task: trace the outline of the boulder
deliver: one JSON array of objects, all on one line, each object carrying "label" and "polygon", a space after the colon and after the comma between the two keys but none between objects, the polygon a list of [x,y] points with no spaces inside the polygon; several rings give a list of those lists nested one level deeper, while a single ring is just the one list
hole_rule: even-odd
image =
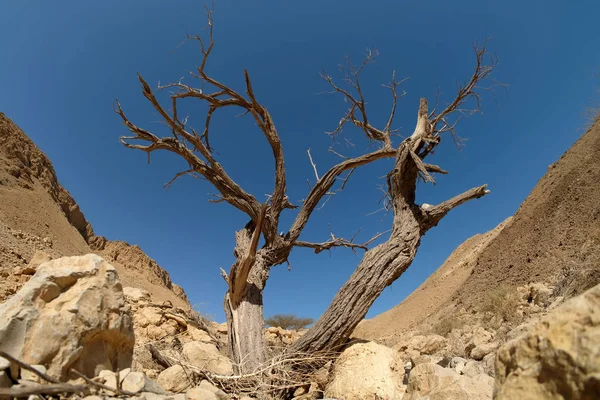
[{"label": "boulder", "polygon": [[493,343],[488,343],[482,344],[473,348],[470,353],[470,357],[475,360],[481,361],[486,355],[491,353],[498,349],[499,344],[496,342],[491,342]]},{"label": "boulder", "polygon": [[222,375],[229,375],[233,373],[233,367],[231,362],[228,358],[221,354],[214,344],[198,341],[194,341],[183,344],[183,354],[191,364],[203,370]]},{"label": "boulder", "polygon": [[338,398],[346,400],[359,400],[371,398],[397,399],[402,397],[405,387],[402,382],[403,374],[403,364],[395,351],[385,346],[370,342],[353,344],[343,351],[335,363],[330,381],[325,390],[325,397]]},{"label": "boulder", "polygon": [[149,292],[143,289],[131,287],[124,287],[123,290],[125,296],[127,300],[137,303],[138,302],[149,302],[151,298]]},{"label": "boulder", "polygon": [[[21,379],[33,382],[42,383],[46,382],[42,380],[40,376],[29,370],[23,369],[22,368],[21,375]],[[39,372],[46,374],[47,372],[46,368],[42,365],[32,365],[33,368]]]},{"label": "boulder", "polygon": [[481,374],[486,375],[485,371],[482,365],[481,364],[475,361],[471,360],[465,364],[463,369],[462,370],[462,374],[465,375],[469,377],[474,377]]},{"label": "boulder", "polygon": [[221,400],[229,400],[229,396],[222,390],[216,387],[206,380],[202,380],[200,383],[199,388],[209,391],[215,394],[218,399]]},{"label": "boulder", "polygon": [[37,250],[30,261],[27,266],[21,267],[17,267],[12,271],[16,275],[34,275],[38,268],[42,263],[47,262],[51,260],[51,256],[41,250]]},{"label": "boulder", "polygon": [[216,394],[206,389],[198,387],[191,389],[186,392],[186,396],[187,400],[219,400],[219,399]]},{"label": "boulder", "polygon": [[47,367],[49,376],[65,380],[71,367],[92,378],[102,369],[116,370],[131,366],[134,341],[133,325],[129,307],[126,303],[116,270],[98,255],[89,254],[84,256],[68,257],[57,259],[41,264],[31,279],[11,298],[0,306],[0,349],[30,364],[40,364]]},{"label": "boulder", "polygon": [[141,372],[130,372],[126,374],[122,382],[122,388],[126,391],[132,392],[133,393],[148,392],[156,394],[166,394],[165,390],[159,385],[154,381]]},{"label": "boulder", "polygon": [[216,343],[216,341],[205,331],[201,329],[199,329],[191,325],[187,325],[187,330],[191,337],[193,341],[197,341],[209,343]]},{"label": "boulder", "polygon": [[531,400],[538,399],[587,399],[600,398],[600,284],[552,311],[527,333],[507,343],[498,350],[496,364],[495,396],[498,400],[517,399]]},{"label": "boulder", "polygon": [[493,379],[486,379],[482,377],[471,378],[464,375],[460,375],[451,369],[442,367],[436,364],[430,363],[417,365],[411,372],[408,383],[408,387],[403,400],[419,400],[423,399],[432,400],[489,400],[492,398],[493,386]]},{"label": "boulder", "polygon": [[475,347],[491,342],[494,337],[494,335],[490,332],[486,330],[483,327],[479,326],[473,331],[472,339],[471,340]]},{"label": "boulder", "polygon": [[426,336],[423,340],[418,343],[414,345],[414,348],[419,351],[423,354],[431,355],[445,348],[447,344],[447,339],[439,335],[431,335],[430,336]]},{"label": "boulder", "polygon": [[186,370],[182,365],[176,364],[162,371],[158,376],[157,383],[166,390],[170,392],[179,393],[184,391],[192,386],[191,372]]}]

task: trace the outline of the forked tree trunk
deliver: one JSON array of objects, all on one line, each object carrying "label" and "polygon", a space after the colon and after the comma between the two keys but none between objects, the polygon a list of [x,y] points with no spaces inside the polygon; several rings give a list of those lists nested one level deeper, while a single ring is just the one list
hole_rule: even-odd
[{"label": "forked tree trunk", "polygon": [[311,352],[337,350],[345,343],[360,321],[364,318],[373,302],[379,297],[383,290],[403,274],[413,261],[420,242],[421,233],[419,223],[408,205],[401,215],[397,215],[394,222],[395,229],[388,241],[366,252],[362,260],[347,282],[343,285],[334,298],[330,306],[310,330],[291,346],[291,352]]},{"label": "forked tree trunk", "polygon": [[[225,295],[224,306],[228,328],[228,348],[230,357],[234,365],[234,374],[248,373],[265,364],[268,356],[266,343],[264,335],[263,294],[264,286],[268,276],[268,270],[260,254],[256,259],[247,279],[246,291],[239,297],[237,305],[230,300],[230,291]],[[238,249],[241,243],[238,239]]]}]

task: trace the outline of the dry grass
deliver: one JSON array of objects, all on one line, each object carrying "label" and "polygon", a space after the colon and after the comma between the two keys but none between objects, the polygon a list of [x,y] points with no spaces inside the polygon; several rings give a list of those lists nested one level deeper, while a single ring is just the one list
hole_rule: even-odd
[{"label": "dry grass", "polygon": [[459,318],[451,317],[444,317],[434,323],[430,329],[430,333],[436,334],[445,337],[451,333],[453,329],[461,328],[464,324]]},{"label": "dry grass", "polygon": [[515,287],[502,283],[487,292],[480,307],[480,311],[485,314],[487,320],[498,319],[509,322],[514,322],[519,318],[516,312],[520,303],[517,291]]},{"label": "dry grass", "polygon": [[578,295],[590,289],[600,283],[600,269],[596,266],[584,266],[584,267],[570,263],[563,266],[557,280],[553,293],[553,297],[561,296],[568,299]]},{"label": "dry grass", "polygon": [[244,396],[250,396],[257,399],[285,399],[293,397],[292,393],[299,387],[307,387],[312,383],[317,383],[320,391],[324,390],[324,384],[323,379],[317,376],[327,376],[329,368],[334,360],[338,357],[339,353],[335,352],[307,353],[292,353],[285,351],[284,347],[270,350],[270,358],[265,364],[258,367],[251,372],[239,375],[218,375],[165,354],[161,354],[161,358],[165,358],[171,365],[180,364],[190,374],[190,378],[195,382],[205,379],[235,398],[240,398]]}]

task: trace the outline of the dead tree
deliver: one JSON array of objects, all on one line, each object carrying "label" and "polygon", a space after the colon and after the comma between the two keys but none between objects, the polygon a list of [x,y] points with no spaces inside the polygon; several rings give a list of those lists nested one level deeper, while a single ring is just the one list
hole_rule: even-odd
[{"label": "dead tree", "polygon": [[[120,138],[126,147],[147,152],[149,161],[152,151],[164,150],[177,154],[187,162],[190,168],[177,174],[167,185],[183,175],[201,176],[220,192],[214,202],[226,202],[248,215],[251,221],[236,233],[235,262],[228,273],[221,271],[229,287],[224,303],[228,326],[229,351],[238,373],[250,372],[265,362],[267,355],[263,331],[264,324],[262,295],[271,267],[285,263],[294,247],[309,247],[318,252],[336,247],[367,249],[372,240],[363,244],[334,236],[321,244],[300,240],[302,232],[313,212],[320,203],[345,186],[351,173],[358,167],[385,158],[396,158],[394,169],[388,175],[389,204],[394,213],[393,227],[388,241],[367,251],[355,272],[337,294],[329,308],[310,330],[292,348],[297,351],[317,351],[334,349],[344,343],[380,293],[406,270],[414,258],[422,235],[436,224],[454,207],[489,193],[484,186],[475,188],[437,205],[423,208],[414,203],[417,179],[434,182],[432,174],[447,172],[424,161],[440,143],[443,134],[456,135],[455,128],[461,116],[476,112],[479,108],[480,83],[488,78],[496,63],[484,64],[485,48],[475,48],[476,66],[470,80],[460,88],[454,100],[442,110],[429,111],[427,99],[421,99],[414,133],[395,148],[392,141],[393,125],[399,93],[395,73],[389,86],[392,96],[391,113],[383,129],[375,128],[369,119],[359,77],[366,65],[373,61],[375,54],[370,51],[360,67],[348,63],[344,71],[348,89],[337,85],[330,76],[323,74],[325,81],[348,102],[349,108],[331,135],[339,135],[346,124],[351,124],[361,129],[372,144],[373,150],[358,157],[343,159],[319,177],[300,206],[291,205],[286,192],[286,170],[282,145],[271,115],[257,99],[248,71],[244,71],[245,93],[241,93],[220,82],[207,72],[207,63],[214,46],[212,16],[208,11],[208,42],[197,36],[187,38],[198,42],[202,55],[201,63],[192,74],[202,83],[202,89],[187,85],[181,81],[157,88],[171,90],[169,109],[161,104],[146,81],[138,74],[143,94],[163,119],[171,132],[171,136],[161,137],[131,122],[117,100],[115,109],[133,136]],[[209,139],[211,119],[216,110],[233,107],[251,116],[271,147],[275,166],[274,188],[267,201],[261,202],[232,179],[217,160]],[[205,103],[208,108],[202,131],[195,131],[178,112],[178,103],[188,99],[194,99]],[[279,219],[285,209],[298,209],[296,218],[285,234],[280,234]],[[470,99],[475,107],[469,110],[464,107]],[[259,236],[264,236],[264,245],[258,249]],[[333,189],[340,180],[341,187]]]}]

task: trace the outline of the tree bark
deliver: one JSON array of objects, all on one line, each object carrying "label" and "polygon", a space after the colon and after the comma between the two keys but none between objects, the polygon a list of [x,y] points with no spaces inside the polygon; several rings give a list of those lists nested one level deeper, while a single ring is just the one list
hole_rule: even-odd
[{"label": "tree bark", "polygon": [[310,330],[291,346],[291,352],[313,352],[333,350],[337,350],[345,344],[359,322],[364,318],[373,302],[378,298],[382,291],[404,273],[413,261],[420,243],[420,226],[411,208],[407,206],[402,214],[396,216],[394,225],[398,227],[392,234],[388,241],[366,252],[362,260],[352,275],[335,296],[330,306]]},{"label": "tree bark", "polygon": [[233,308],[229,300],[229,293],[225,295],[224,306],[227,320],[228,332],[228,348],[231,359],[234,365],[234,374],[240,374],[252,372],[267,361],[267,353],[266,342],[264,336],[264,322],[262,296],[262,291],[252,284],[241,300],[237,308]]}]

